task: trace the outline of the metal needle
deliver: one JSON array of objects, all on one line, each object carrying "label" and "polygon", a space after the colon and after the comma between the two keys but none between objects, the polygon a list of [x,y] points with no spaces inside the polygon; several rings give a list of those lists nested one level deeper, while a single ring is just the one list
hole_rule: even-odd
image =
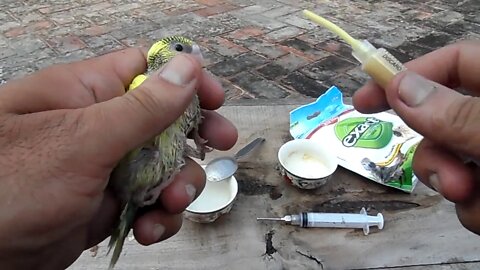
[{"label": "metal needle", "polygon": [[286,221],[285,218],[257,218],[257,220],[262,220],[277,221]]}]

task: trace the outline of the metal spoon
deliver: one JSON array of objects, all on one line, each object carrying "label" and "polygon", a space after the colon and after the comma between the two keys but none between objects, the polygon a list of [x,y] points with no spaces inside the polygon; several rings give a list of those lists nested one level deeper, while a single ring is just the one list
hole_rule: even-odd
[{"label": "metal spoon", "polygon": [[214,159],[207,164],[205,168],[205,172],[208,180],[214,182],[221,181],[229,178],[235,173],[238,168],[237,160],[245,156],[249,153],[258,145],[262,143],[266,139],[262,138],[257,138],[251,142],[241,149],[232,157],[225,156]]}]

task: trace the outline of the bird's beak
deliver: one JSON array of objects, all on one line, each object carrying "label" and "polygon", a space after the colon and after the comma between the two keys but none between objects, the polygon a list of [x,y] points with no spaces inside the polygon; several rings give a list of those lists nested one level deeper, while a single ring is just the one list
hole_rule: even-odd
[{"label": "bird's beak", "polygon": [[203,67],[204,64],[204,59],[200,48],[197,44],[193,44],[192,47],[192,54],[199,62]]}]

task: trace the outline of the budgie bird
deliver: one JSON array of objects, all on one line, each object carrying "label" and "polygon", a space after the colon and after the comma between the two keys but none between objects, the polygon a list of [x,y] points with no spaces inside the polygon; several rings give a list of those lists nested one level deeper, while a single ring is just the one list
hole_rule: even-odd
[{"label": "budgie bird", "polygon": [[[109,244],[109,252],[114,248],[109,269],[113,269],[120,256],[124,242],[131,228],[138,209],[155,203],[162,190],[170,184],[176,174],[185,163],[185,156],[194,157],[203,160],[206,152],[211,151],[206,145],[206,140],[200,137],[198,130],[202,117],[198,96],[195,96],[185,112],[171,125],[158,135],[140,147],[129,152],[112,171],[109,184],[121,202],[123,209],[118,223],[111,236]],[[129,87],[128,91],[133,91],[151,74],[156,71],[176,55],[180,53],[186,53],[191,54],[201,59],[201,54],[199,46],[189,39],[178,36],[171,36],[162,39],[153,44],[147,54],[147,69],[145,73],[135,77]],[[196,144],[195,148],[187,144],[187,137],[190,133]]]}]

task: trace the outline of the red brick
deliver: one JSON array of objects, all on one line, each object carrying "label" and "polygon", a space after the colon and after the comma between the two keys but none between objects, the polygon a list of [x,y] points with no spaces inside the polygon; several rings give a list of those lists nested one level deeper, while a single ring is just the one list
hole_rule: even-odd
[{"label": "red brick", "polygon": [[289,52],[293,54],[301,57],[311,62],[319,59],[322,58],[322,57],[308,53],[296,49],[291,47],[282,45],[277,45],[284,50]]},{"label": "red brick", "polygon": [[200,45],[204,46],[211,49],[224,56],[234,56],[238,55],[242,53],[248,52],[248,49],[247,49],[232,42],[226,39],[219,37],[213,37],[215,38],[203,39],[199,41]]},{"label": "red brick", "polygon": [[45,21],[40,21],[33,24],[28,27],[29,29],[30,30],[37,31],[39,30],[51,28],[53,24],[49,21],[47,20],[43,20]]},{"label": "red brick", "polygon": [[[80,4],[75,1],[70,1],[66,3],[57,4],[52,1],[44,1],[49,3],[47,3],[41,6],[37,7],[37,9],[40,13],[45,14],[51,14],[62,11],[70,10],[74,8],[79,6]],[[65,2],[67,1],[62,1]]]},{"label": "red brick", "polygon": [[[70,23],[75,22],[75,18],[72,16],[57,16],[53,15],[52,17],[51,15],[51,20],[55,22],[58,25],[62,25],[62,26]],[[60,13],[56,13],[54,14],[58,14]]]},{"label": "red brick", "polygon": [[35,32],[44,29],[48,29],[54,24],[47,20],[42,20],[44,21],[38,21],[30,24],[24,27],[16,27],[9,30],[3,34],[7,37],[16,37],[24,34],[28,32]]},{"label": "red brick", "polygon": [[176,8],[164,10],[163,11],[165,14],[170,16],[181,15],[192,12],[196,11],[202,7],[195,6],[197,7],[184,8],[178,9]]},{"label": "red brick", "polygon": [[341,43],[334,41],[329,41],[322,44],[321,43],[321,47],[322,49],[332,53],[334,53],[340,50],[341,48]]},{"label": "red brick", "polygon": [[69,35],[69,36],[60,37],[49,40],[47,40],[47,43],[52,47],[56,49],[61,53],[65,53],[74,51],[85,48],[86,44],[77,36],[73,35]]},{"label": "red brick", "polygon": [[106,33],[109,32],[109,29],[107,28],[108,27],[95,25],[85,29],[85,34],[92,36],[98,36]]},{"label": "red brick", "polygon": [[17,37],[21,35],[25,34],[26,30],[25,27],[16,27],[9,30],[4,33],[5,37],[12,38]]},{"label": "red brick", "polygon": [[152,41],[146,38],[127,38],[120,41],[123,44],[128,47],[136,47],[149,48],[151,45]]},{"label": "red brick", "polygon": [[218,0],[196,0],[196,2],[203,5],[209,6],[213,7],[211,6],[221,5],[225,3],[224,1]]},{"label": "red brick", "polygon": [[228,36],[232,39],[237,40],[243,40],[247,39],[251,37],[260,36],[258,35],[263,35],[264,31],[262,29],[254,27],[246,27],[234,31],[229,34]]},{"label": "red brick", "polygon": [[220,5],[208,7],[195,11],[196,14],[204,17],[208,17],[214,15],[215,15],[237,9],[238,7],[234,5],[228,4],[223,4],[221,5]]},{"label": "red brick", "polygon": [[354,62],[357,62],[351,54],[352,50],[350,46],[342,42],[337,41],[332,39],[318,44],[316,47],[324,51],[341,56]]}]

